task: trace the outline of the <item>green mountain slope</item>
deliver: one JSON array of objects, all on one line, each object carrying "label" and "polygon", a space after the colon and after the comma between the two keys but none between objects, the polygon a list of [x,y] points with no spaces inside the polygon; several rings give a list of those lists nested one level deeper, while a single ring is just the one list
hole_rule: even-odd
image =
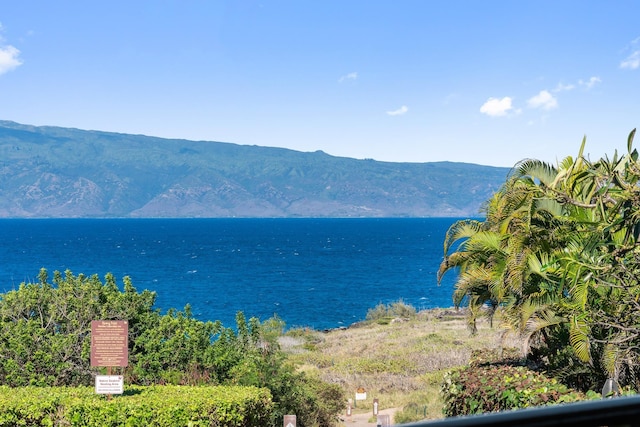
[{"label": "green mountain slope", "polygon": [[396,163],[335,157],[322,152],[305,153],[286,149],[239,145],[227,143],[166,139],[144,136],[53,127],[37,127],[0,120],[0,217],[382,217],[475,216],[483,202],[504,182],[509,169],[450,162],[424,163]]}]

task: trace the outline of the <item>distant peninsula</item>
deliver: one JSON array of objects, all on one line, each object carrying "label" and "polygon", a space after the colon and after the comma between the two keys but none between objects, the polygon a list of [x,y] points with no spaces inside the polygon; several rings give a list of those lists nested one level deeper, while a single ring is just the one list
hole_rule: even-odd
[{"label": "distant peninsula", "polygon": [[399,163],[335,157],[321,151],[311,152],[209,141],[195,141],[47,126],[33,126],[0,120],[0,218],[60,218],[247,217],[458,217],[477,216],[481,206],[504,182],[510,169],[455,162]]}]

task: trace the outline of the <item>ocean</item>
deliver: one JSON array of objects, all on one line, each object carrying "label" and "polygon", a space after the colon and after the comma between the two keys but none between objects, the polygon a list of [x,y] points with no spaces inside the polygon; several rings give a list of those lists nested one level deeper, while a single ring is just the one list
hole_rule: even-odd
[{"label": "ocean", "polygon": [[146,289],[157,292],[156,308],[164,312],[170,308],[182,310],[187,303],[198,320],[221,320],[225,326],[234,327],[236,312],[243,311],[247,318],[256,317],[263,321],[276,314],[285,321],[287,328],[308,327],[321,330],[346,326],[365,319],[368,310],[381,303],[386,304],[401,300],[419,309],[451,306],[455,273],[448,273],[441,285],[437,284],[436,275],[443,253],[443,239],[448,228],[457,219],[447,218],[318,219],[0,219],[0,293],[16,289],[23,282],[36,282],[40,268],[47,268],[50,278],[55,270],[87,275],[113,273],[121,287],[123,276],[129,276],[138,291]]}]

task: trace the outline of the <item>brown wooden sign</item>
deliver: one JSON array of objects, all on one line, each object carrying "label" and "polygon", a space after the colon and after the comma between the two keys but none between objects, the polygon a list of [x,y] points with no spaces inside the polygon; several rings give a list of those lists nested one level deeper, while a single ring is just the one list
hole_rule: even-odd
[{"label": "brown wooden sign", "polygon": [[91,322],[91,366],[96,367],[126,367],[128,364],[128,322],[121,320],[98,320]]}]

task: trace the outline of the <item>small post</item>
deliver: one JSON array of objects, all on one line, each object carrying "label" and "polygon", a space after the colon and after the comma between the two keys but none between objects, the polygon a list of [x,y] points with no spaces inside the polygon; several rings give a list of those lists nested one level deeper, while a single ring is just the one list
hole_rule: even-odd
[{"label": "small post", "polygon": [[390,415],[386,414],[382,415],[378,415],[377,418],[377,427],[389,427],[391,424]]},{"label": "small post", "polygon": [[[107,375],[110,376],[112,375],[112,368],[113,367],[109,366],[107,368]],[[112,396],[110,393],[106,395],[108,401],[110,401]]]},{"label": "small post", "polygon": [[296,415],[284,415],[283,426],[284,427],[296,427]]},{"label": "small post", "polygon": [[602,397],[605,398],[609,398],[620,395],[619,394],[619,388],[616,381],[612,378],[608,378],[605,383],[602,390]]}]

